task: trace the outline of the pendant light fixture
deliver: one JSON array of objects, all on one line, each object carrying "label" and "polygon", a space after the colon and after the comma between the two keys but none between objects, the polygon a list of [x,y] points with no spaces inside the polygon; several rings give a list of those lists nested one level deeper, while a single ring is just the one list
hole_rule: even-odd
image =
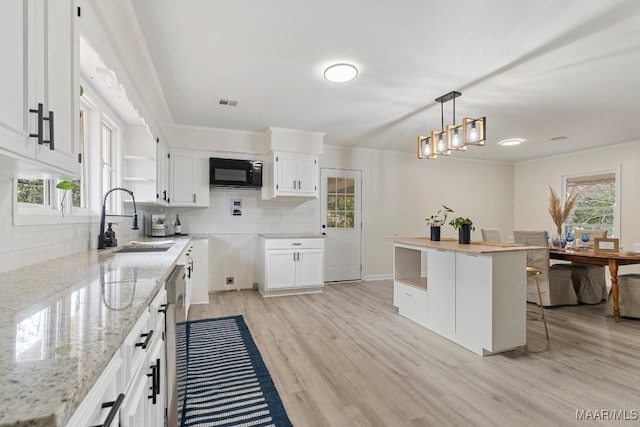
[{"label": "pendant light fixture", "polygon": [[[461,96],[461,92],[456,91],[452,91],[435,99],[435,101],[441,103],[441,131],[432,131],[429,136],[418,136],[417,141],[417,154],[419,159],[435,159],[440,155],[450,155],[452,150],[462,151],[466,151],[469,145],[483,146],[486,140],[485,127],[487,118],[483,117],[477,119],[463,118],[461,124],[456,125],[455,106],[455,98]],[[453,123],[444,127],[444,103],[453,100]]]}]

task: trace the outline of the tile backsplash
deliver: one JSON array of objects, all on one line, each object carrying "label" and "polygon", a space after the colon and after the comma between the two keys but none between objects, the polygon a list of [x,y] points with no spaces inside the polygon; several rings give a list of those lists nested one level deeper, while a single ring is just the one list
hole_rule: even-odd
[{"label": "tile backsplash", "polygon": [[[12,218],[12,184],[10,179],[2,178],[0,182],[0,273],[60,257],[70,255],[96,247],[99,228],[99,219],[97,215],[92,218],[90,223],[78,223],[14,226]],[[130,218],[110,218],[109,222],[114,222],[114,228],[119,242],[126,242],[138,238],[142,232],[142,228],[138,231],[130,230]],[[140,215],[142,210],[138,209]]]}]

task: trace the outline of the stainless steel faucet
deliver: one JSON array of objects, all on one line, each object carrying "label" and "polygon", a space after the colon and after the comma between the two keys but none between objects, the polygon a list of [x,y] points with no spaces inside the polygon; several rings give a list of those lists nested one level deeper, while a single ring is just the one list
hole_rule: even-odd
[{"label": "stainless steel faucet", "polygon": [[[111,247],[116,246],[114,241],[109,237],[108,239],[105,235],[105,216],[133,217],[131,229],[134,230],[138,230],[138,222],[135,198],[132,191],[121,187],[117,187],[109,190],[104,196],[101,214],[99,235],[98,238],[98,249],[103,249],[107,247]],[[109,195],[116,190],[124,191],[132,197],[134,212],[132,216],[128,215],[106,215],[106,200]]]}]

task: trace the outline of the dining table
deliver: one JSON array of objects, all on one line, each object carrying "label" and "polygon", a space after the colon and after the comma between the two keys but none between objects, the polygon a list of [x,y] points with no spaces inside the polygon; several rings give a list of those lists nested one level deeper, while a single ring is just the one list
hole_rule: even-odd
[{"label": "dining table", "polygon": [[578,263],[604,266],[608,266],[611,278],[611,295],[613,303],[613,315],[616,322],[620,322],[619,296],[618,279],[618,266],[625,265],[640,264],[640,253],[632,252],[595,252],[592,248],[584,250],[551,248],[550,251],[550,259],[568,261]]}]

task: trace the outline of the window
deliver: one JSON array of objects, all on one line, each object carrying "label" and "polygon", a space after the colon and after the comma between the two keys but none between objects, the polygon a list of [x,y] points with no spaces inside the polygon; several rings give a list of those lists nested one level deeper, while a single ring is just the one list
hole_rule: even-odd
[{"label": "window", "polygon": [[354,228],[355,192],[354,178],[339,178],[329,177],[327,180],[327,227],[332,228]]},{"label": "window", "polygon": [[[101,131],[102,141],[102,197],[112,188],[117,186],[116,178],[115,157],[115,138],[113,129],[105,122],[103,122]],[[107,201],[106,210],[111,213],[116,212],[116,197],[110,197]]]},{"label": "window", "polygon": [[85,166],[86,162],[85,153],[86,153],[85,146],[86,136],[85,132],[86,126],[86,112],[81,108],[79,119],[79,128],[78,154],[80,161],[80,179],[73,181],[74,185],[72,192],[72,207],[77,208],[86,208],[87,206],[85,184],[87,181],[86,173],[87,171]]},{"label": "window", "polygon": [[49,180],[39,179],[17,179],[17,201],[21,204],[27,204],[33,206],[42,206],[47,207],[51,205],[51,183]]},{"label": "window", "polygon": [[565,191],[568,196],[574,190],[577,194],[576,201],[566,224],[569,231],[577,228],[589,230],[607,230],[609,237],[614,236],[616,232],[617,216],[617,175],[614,171],[584,175],[565,177]]}]

